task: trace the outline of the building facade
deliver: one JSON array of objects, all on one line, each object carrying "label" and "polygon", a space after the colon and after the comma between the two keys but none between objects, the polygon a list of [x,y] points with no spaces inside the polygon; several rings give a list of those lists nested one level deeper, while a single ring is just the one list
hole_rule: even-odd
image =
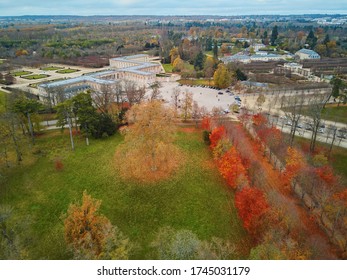
[{"label": "building facade", "polygon": [[95,91],[99,91],[106,87],[114,87],[119,83],[126,80],[134,82],[139,86],[145,86],[147,87],[156,82],[156,75],[160,73],[165,72],[161,64],[156,62],[150,62],[148,55],[141,54],[137,55],[115,58],[110,58],[110,69],[103,71],[93,73],[74,78],[42,84],[38,86],[39,94],[40,96],[44,97],[55,91],[59,91],[63,93],[66,98],[88,89]]}]

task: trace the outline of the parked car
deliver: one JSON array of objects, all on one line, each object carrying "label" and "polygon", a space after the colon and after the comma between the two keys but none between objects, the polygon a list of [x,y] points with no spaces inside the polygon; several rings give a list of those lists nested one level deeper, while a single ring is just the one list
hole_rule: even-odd
[{"label": "parked car", "polygon": [[223,95],[223,92],[219,91],[218,93],[219,95]]}]

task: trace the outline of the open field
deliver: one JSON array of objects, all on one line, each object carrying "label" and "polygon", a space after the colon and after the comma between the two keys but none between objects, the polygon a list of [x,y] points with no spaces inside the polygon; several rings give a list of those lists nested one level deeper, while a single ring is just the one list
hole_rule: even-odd
[{"label": "open field", "polygon": [[32,74],[34,75],[22,76],[21,78],[27,79],[29,80],[33,80],[45,78],[49,77],[49,75],[41,74]]},{"label": "open field", "polygon": [[[66,212],[69,204],[73,202],[81,202],[82,192],[85,190],[95,198],[102,200],[101,211],[115,225],[136,244],[136,250],[131,257],[135,259],[152,259],[153,254],[150,244],[159,228],[165,226],[171,226],[176,229],[189,229],[196,233],[201,240],[209,240],[214,236],[228,240],[247,253],[247,236],[236,213],[233,202],[233,194],[227,187],[214,164],[209,150],[202,141],[201,132],[191,128],[178,131],[176,143],[184,154],[184,164],[170,179],[146,185],[122,180],[114,167],[115,151],[123,139],[119,134],[100,140],[92,140],[90,146],[86,146],[83,139],[77,139],[75,152],[69,151],[69,138],[67,133],[62,134],[58,131],[47,132],[37,139],[36,149],[40,149],[42,156],[6,171],[6,178],[2,183],[0,191],[0,204],[14,206],[14,220],[18,222],[25,220],[29,222],[29,228],[25,231],[30,240],[28,247],[29,258],[38,259],[67,259],[72,257],[66,252],[61,215]],[[53,160],[60,157],[65,168],[61,171],[55,171]],[[243,259],[247,254],[238,256]]]},{"label": "open field", "polygon": [[68,68],[70,69],[64,69],[56,71],[56,73],[62,74],[66,74],[73,73],[80,71],[81,70],[76,69],[72,69]]}]

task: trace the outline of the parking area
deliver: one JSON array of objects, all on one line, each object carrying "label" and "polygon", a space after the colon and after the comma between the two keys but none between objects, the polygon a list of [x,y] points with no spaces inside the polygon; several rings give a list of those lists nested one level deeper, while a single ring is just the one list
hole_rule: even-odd
[{"label": "parking area", "polygon": [[[161,84],[160,92],[164,100],[168,102],[172,102],[172,95],[174,88],[178,88],[181,93],[190,92],[193,96],[193,100],[197,102],[200,107],[205,107],[210,112],[214,107],[219,108],[223,110],[229,110],[230,105],[236,104],[241,105],[241,101],[238,101],[237,95],[229,90],[225,89],[224,90],[220,90],[212,88],[199,86],[192,86],[180,85],[176,82],[166,82]],[[147,91],[150,93],[150,90]]]}]

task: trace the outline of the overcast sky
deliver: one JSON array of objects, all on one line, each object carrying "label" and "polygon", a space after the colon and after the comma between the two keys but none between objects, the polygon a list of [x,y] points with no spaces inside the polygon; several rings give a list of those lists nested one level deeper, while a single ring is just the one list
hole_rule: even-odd
[{"label": "overcast sky", "polygon": [[27,15],[242,15],[265,14],[293,14],[326,13],[330,14],[334,13],[347,14],[347,0],[178,0],[174,1],[164,0],[57,0],[0,0],[0,16]]}]

